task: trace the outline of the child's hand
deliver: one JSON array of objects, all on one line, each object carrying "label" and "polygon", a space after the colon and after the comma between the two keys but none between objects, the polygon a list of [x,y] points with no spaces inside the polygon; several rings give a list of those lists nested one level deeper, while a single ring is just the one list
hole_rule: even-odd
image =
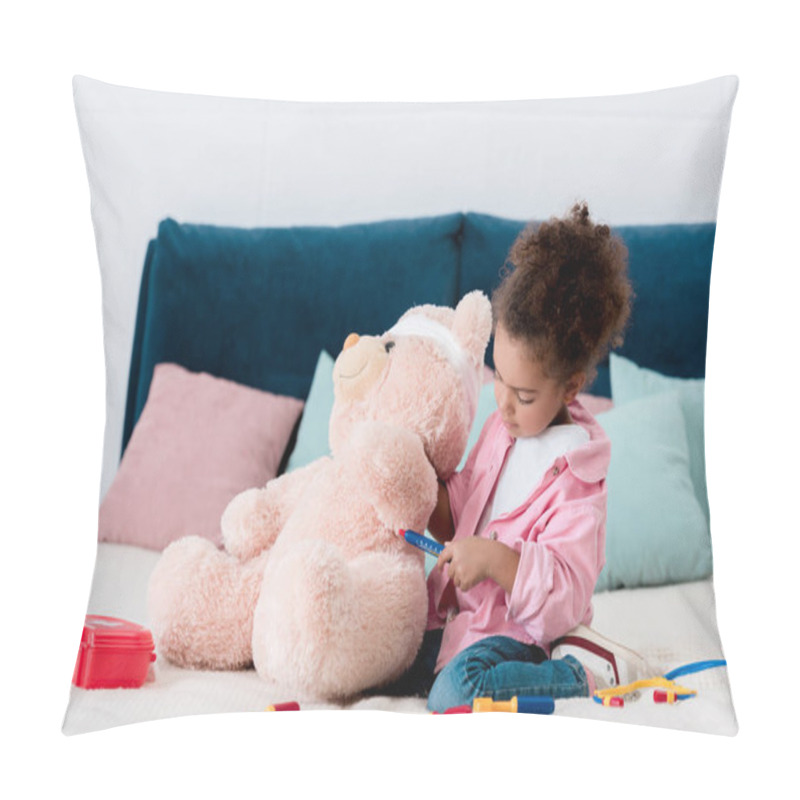
[{"label": "child's hand", "polygon": [[[447,543],[440,554],[435,568],[442,570],[447,565],[447,573],[457,588],[465,592],[487,578],[493,579],[509,592],[513,584],[519,557],[512,549],[497,541],[474,536]],[[504,582],[510,579],[510,583],[507,587]]]},{"label": "child's hand", "polygon": [[436,568],[442,570],[447,564],[447,575],[453,582],[456,588],[466,591],[488,577],[486,570],[486,559],[487,555],[486,546],[491,541],[475,537],[471,537],[446,544],[437,561]]}]

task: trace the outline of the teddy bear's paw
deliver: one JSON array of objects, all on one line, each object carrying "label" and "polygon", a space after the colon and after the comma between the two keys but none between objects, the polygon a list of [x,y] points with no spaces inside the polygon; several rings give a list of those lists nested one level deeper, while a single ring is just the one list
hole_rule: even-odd
[{"label": "teddy bear's paw", "polygon": [[253,630],[253,659],[259,674],[286,687],[298,696],[329,700],[346,700],[369,688],[397,677],[412,662],[421,641],[426,619],[427,603],[424,572],[416,558],[398,558],[396,554],[366,552],[346,562],[337,546],[321,541],[306,541],[271,559],[264,572],[264,582],[256,609]]},{"label": "teddy bear's paw", "polygon": [[382,524],[392,530],[400,528],[424,528],[436,504],[437,492],[437,480],[435,471],[426,456],[421,439],[411,431],[395,426],[373,422],[359,425],[354,432],[347,454],[349,468],[362,476],[360,484],[367,500],[374,508]]},{"label": "teddy bear's paw", "polygon": [[221,517],[221,530],[225,549],[231,554],[244,561],[255,557],[272,542],[277,534],[277,525],[276,516],[269,502],[269,497],[266,489],[252,488],[242,492],[231,500]]},{"label": "teddy bear's paw", "polygon": [[168,546],[157,563],[150,580],[147,599],[148,615],[159,655],[180,666],[196,668],[225,669],[241,669],[252,664],[251,638],[253,609],[256,603],[264,561],[257,559],[243,565],[235,558],[216,548],[213,543],[200,537],[186,537]]}]

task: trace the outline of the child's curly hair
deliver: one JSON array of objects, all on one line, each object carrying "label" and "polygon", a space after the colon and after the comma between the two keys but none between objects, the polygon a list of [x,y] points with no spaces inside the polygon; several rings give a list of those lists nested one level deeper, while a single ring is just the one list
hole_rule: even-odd
[{"label": "child's curly hair", "polygon": [[585,372],[588,384],[593,378],[596,366],[607,354],[610,348],[620,346],[630,313],[633,293],[627,272],[628,252],[622,240],[612,234],[608,226],[592,223],[586,203],[577,203],[565,219],[553,218],[539,225],[529,224],[513,244],[508,256],[504,278],[492,297],[495,324],[499,323],[512,338],[524,342],[547,376],[563,382],[576,373]]}]

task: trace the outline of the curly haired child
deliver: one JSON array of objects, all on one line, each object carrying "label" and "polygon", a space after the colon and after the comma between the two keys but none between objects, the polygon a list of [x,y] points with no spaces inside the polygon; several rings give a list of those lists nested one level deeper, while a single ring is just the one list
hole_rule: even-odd
[{"label": "curly haired child", "polygon": [[565,218],[527,226],[510,249],[507,272],[493,296],[495,389],[498,410],[489,418],[462,471],[440,486],[439,503],[427,528],[446,545],[430,575],[428,631],[415,664],[389,693],[428,694],[428,708],[437,711],[471,702],[478,695],[506,701],[515,695],[588,696],[597,688],[634,681],[648,668],[641,657],[591,630],[592,595],[604,561],[607,474],[611,444],[602,429],[576,398],[610,348],[619,345],[631,309],[632,291],[627,274],[627,249],[606,225],[593,224],[586,204],[577,204]]}]

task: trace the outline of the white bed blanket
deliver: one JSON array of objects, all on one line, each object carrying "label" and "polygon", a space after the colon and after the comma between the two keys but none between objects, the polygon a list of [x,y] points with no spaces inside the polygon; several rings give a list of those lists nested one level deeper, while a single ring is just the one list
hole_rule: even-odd
[{"label": "white bed blanket", "polygon": [[[262,711],[270,704],[296,699],[284,696],[252,670],[232,672],[182,670],[157,657],[150,680],[140,689],[88,690],[72,688],[63,730],[70,735],[132,723],[176,716],[222,712]],[[642,653],[660,674],[689,662],[724,658],[718,635],[712,579],[672,586],[607,592],[595,596],[595,615],[592,628]],[[656,704],[646,689],[636,701],[628,701],[623,708],[605,708],[586,698],[556,701],[555,714],[729,735],[736,733],[737,728],[726,668],[718,667],[678,679],[681,684],[697,690],[697,696],[674,705]],[[150,573],[160,553],[131,546],[100,543],[88,613],[114,616],[147,625],[145,597]],[[426,714],[425,701],[417,698],[393,698],[378,696],[355,701],[348,709],[376,709]],[[303,703],[302,708],[317,709],[342,707]]]}]

